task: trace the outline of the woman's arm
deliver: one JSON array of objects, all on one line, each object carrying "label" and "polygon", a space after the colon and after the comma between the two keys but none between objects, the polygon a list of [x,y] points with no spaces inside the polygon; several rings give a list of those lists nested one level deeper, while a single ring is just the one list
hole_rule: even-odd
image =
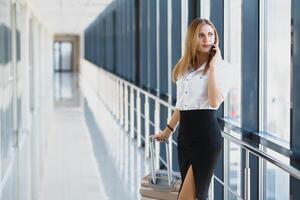
[{"label": "woman's arm", "polygon": [[214,46],[212,50],[216,52],[215,53],[210,62],[208,78],[208,97],[210,106],[215,108],[216,107],[217,107],[223,102],[224,98],[220,92],[216,80],[216,67],[217,59],[219,59],[221,58],[221,54],[218,44],[214,44]]},{"label": "woman's arm", "polygon": [[215,65],[210,65],[209,69],[208,80],[208,97],[210,106],[214,107],[218,107],[223,101],[224,99],[220,92],[217,84],[216,79]]},{"label": "woman's arm", "polygon": [[[177,109],[176,108],[172,115],[170,121],[169,119],[168,125],[172,127],[174,130],[174,132],[180,119],[180,111]],[[165,131],[169,132],[167,133],[172,133],[172,132],[166,125]]]},{"label": "woman's arm", "polygon": [[[175,132],[175,129],[180,119],[180,111],[177,109],[176,108],[172,115],[170,121],[169,120],[168,124]],[[160,132],[155,135],[155,139],[159,140],[157,141],[162,141],[169,138],[173,132],[170,128],[169,129],[167,125],[166,128],[162,131],[158,131]]]}]

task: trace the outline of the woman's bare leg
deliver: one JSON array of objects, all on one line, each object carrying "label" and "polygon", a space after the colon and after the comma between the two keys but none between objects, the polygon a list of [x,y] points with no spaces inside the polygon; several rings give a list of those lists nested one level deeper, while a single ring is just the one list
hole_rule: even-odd
[{"label": "woman's bare leg", "polygon": [[178,200],[195,200],[196,196],[196,190],[194,178],[193,174],[192,165],[190,165],[188,170],[180,192]]}]

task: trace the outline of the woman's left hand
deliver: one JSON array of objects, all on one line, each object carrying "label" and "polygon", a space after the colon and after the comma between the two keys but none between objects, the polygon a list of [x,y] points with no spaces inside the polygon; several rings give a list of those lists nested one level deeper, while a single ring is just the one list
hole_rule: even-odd
[{"label": "woman's left hand", "polygon": [[212,50],[216,52],[212,58],[210,62],[210,67],[215,67],[217,63],[218,59],[219,59],[221,58],[222,60],[221,54],[220,50],[217,44],[214,44],[213,48],[212,46]]}]

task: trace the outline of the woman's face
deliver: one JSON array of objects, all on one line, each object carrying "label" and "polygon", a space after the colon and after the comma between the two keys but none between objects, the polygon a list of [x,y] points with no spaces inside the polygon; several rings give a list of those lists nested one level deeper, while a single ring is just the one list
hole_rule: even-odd
[{"label": "woman's face", "polygon": [[201,26],[198,35],[198,43],[197,50],[201,52],[202,53],[208,53],[212,47],[215,41],[215,37],[214,30],[210,25],[206,24]]}]

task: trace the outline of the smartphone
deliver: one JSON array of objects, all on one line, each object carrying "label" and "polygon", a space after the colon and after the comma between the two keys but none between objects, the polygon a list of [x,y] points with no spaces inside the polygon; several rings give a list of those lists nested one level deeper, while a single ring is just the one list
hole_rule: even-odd
[{"label": "smartphone", "polygon": [[217,50],[212,49],[215,47],[212,45],[210,51],[209,55],[210,53],[210,58],[211,58],[215,55],[216,51]]}]

